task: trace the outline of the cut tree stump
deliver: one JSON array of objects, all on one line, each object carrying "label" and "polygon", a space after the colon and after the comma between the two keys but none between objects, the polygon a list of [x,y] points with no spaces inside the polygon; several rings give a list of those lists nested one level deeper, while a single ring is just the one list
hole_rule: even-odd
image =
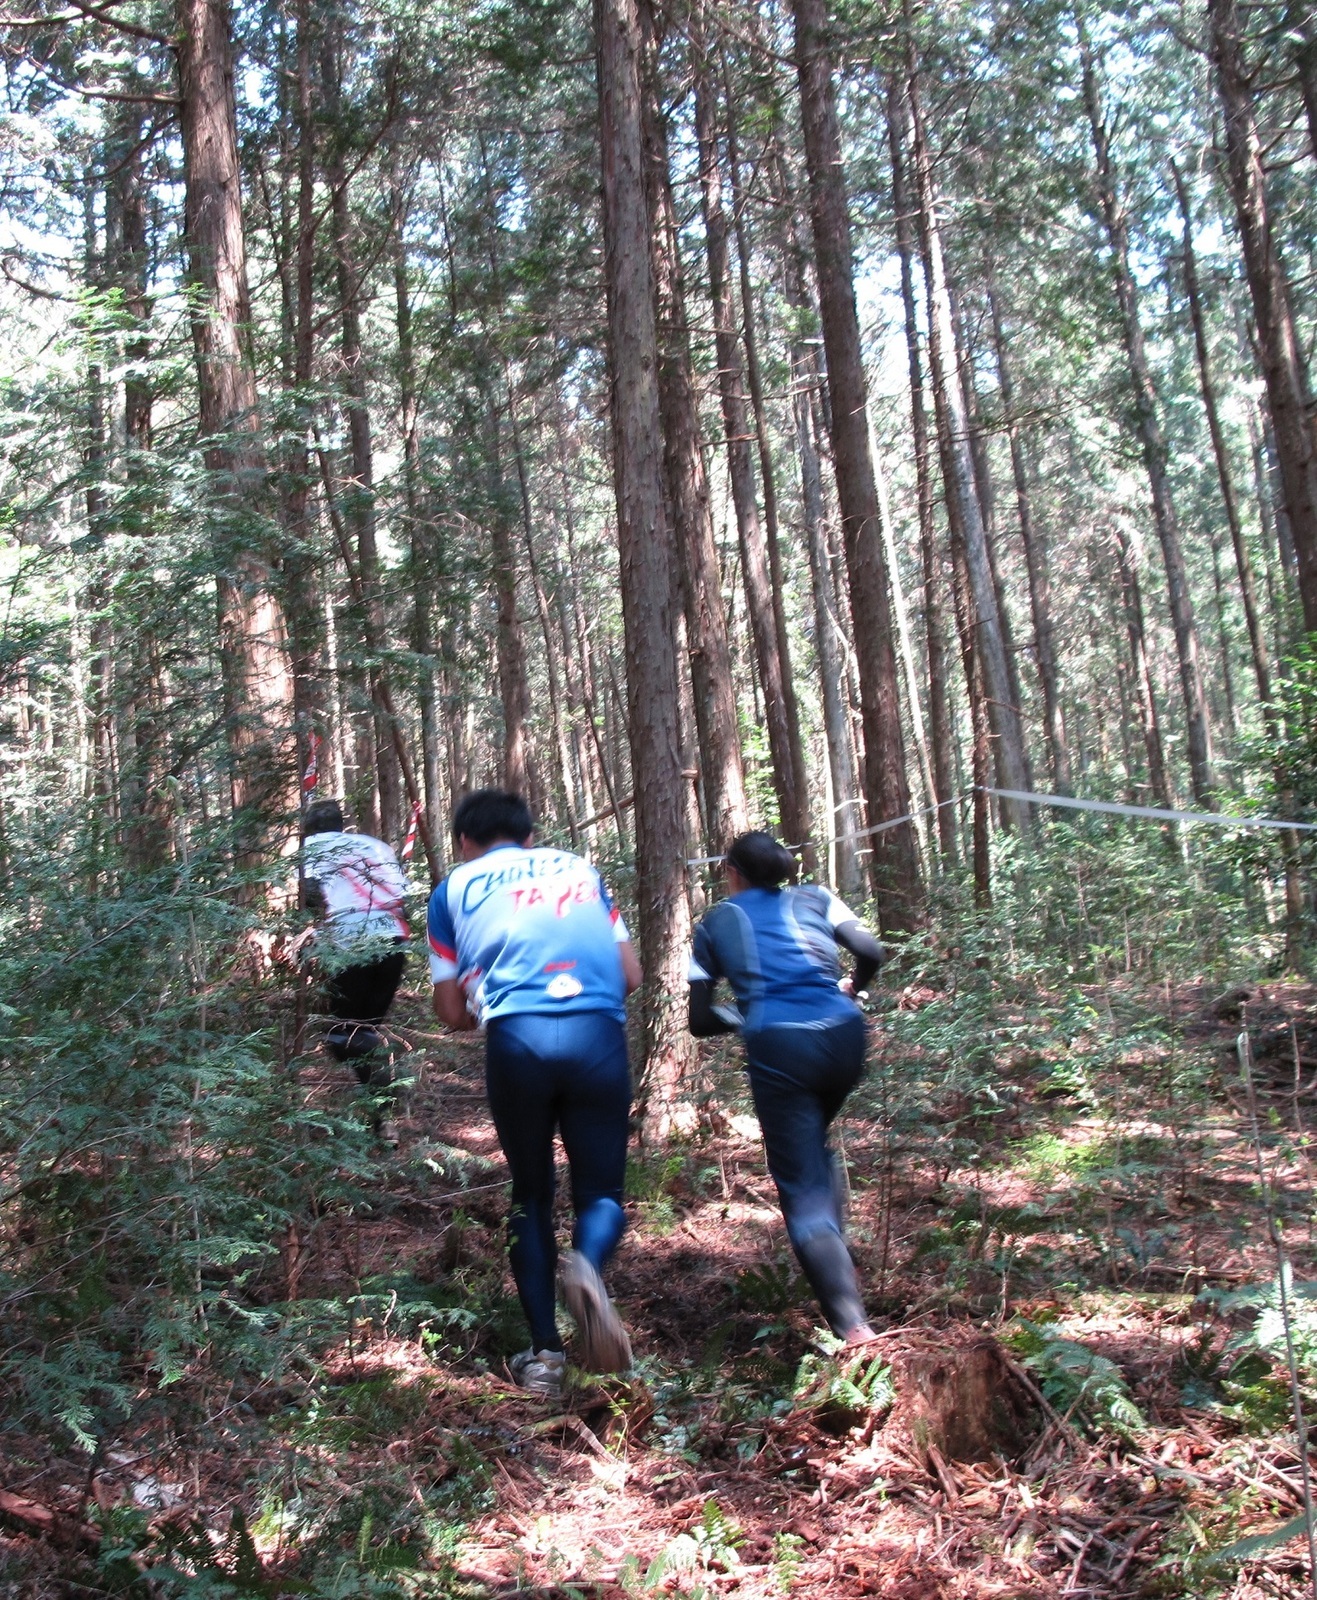
[{"label": "cut tree stump", "polygon": [[883,1432],[885,1436],[902,1435],[923,1463],[987,1461],[998,1455],[1011,1462],[1022,1457],[1041,1433],[1045,1420],[1039,1405],[996,1340],[986,1335],[962,1334],[948,1328],[933,1336],[913,1333],[889,1354],[897,1390],[896,1404]]}]

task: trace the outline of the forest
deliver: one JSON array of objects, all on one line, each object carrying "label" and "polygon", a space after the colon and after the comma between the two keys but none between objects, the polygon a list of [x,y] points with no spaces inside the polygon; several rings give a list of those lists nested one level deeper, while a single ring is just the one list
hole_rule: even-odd
[{"label": "forest", "polygon": [[[0,38],[0,1598],[691,1600],[1317,1596],[1317,1533],[1307,1439],[1317,1404],[1317,276],[1317,15],[1300,0],[58,0],[4,0]],[[517,1392],[506,1371],[520,1331],[503,1238],[508,1178],[485,1104],[481,1039],[436,1022],[420,933],[428,894],[458,860],[449,820],[463,794],[492,784],[526,795],[541,839],[589,859],[620,903],[645,972],[628,1019],[635,1095],[623,1241],[609,1280],[636,1352],[625,1377],[573,1371],[559,1404]],[[883,937],[865,1077],[835,1126],[853,1253],[877,1341],[850,1357],[825,1331],[787,1243],[736,1042],[693,1039],[686,1024],[692,930],[725,892],[722,853],[747,828],[768,829]],[[414,940],[387,1039],[404,1088],[395,1143],[324,1046],[328,1019],[299,885],[304,807],[327,796],[404,859]]]}]

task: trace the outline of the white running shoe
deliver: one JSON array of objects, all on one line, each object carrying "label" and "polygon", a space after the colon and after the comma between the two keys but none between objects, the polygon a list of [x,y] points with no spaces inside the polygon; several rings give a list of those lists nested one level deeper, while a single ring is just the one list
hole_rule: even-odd
[{"label": "white running shoe", "polygon": [[590,1261],[578,1251],[572,1249],[564,1258],[560,1276],[560,1286],[563,1298],[579,1329],[583,1345],[582,1366],[594,1373],[626,1373],[632,1365],[632,1353],[626,1330],[609,1298],[599,1273]]},{"label": "white running shoe", "polygon": [[563,1389],[566,1361],[564,1352],[528,1349],[513,1356],[508,1363],[511,1374],[518,1386],[532,1393],[554,1398],[560,1397]]}]

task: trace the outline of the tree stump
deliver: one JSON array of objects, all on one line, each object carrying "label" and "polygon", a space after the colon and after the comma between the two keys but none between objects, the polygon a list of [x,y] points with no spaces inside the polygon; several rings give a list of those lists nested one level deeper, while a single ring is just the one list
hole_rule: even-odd
[{"label": "tree stump", "polygon": [[981,1335],[959,1336],[949,1328],[936,1338],[917,1336],[891,1356],[898,1397],[885,1431],[901,1432],[922,1461],[930,1462],[930,1447],[945,1461],[981,1462],[999,1455],[1009,1461],[1020,1459],[1038,1436],[1044,1423],[1041,1409],[995,1339]]}]

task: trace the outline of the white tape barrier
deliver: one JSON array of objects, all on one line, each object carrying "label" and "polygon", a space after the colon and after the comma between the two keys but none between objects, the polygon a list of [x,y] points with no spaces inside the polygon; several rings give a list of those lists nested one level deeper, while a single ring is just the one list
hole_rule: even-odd
[{"label": "white tape barrier", "polygon": [[1147,819],[1162,822],[1177,822],[1225,827],[1255,828],[1317,832],[1317,824],[1266,818],[1233,816],[1217,813],[1200,813],[1144,807],[993,788],[985,788],[985,792],[1004,798],[1056,807]]},{"label": "white tape barrier", "polygon": [[[985,787],[982,792],[1002,798],[1040,805],[1157,821],[1229,827],[1317,832],[1317,824],[1279,819],[1234,816],[1217,813],[1199,813],[1080,799],[1071,797]],[[971,791],[963,791],[949,799],[856,832],[851,838],[872,837],[940,810],[972,796]],[[723,855],[692,859],[686,863],[690,868],[722,862]],[[843,835],[816,843],[816,849],[825,849],[833,844],[843,842]],[[787,847],[798,852],[803,845]]]}]

